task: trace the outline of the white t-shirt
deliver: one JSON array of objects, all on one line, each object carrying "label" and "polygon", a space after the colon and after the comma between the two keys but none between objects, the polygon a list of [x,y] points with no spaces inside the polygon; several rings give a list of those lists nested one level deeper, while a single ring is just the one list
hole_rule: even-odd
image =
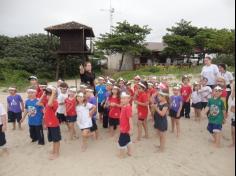
[{"label": "white t-shirt", "polygon": [[211,98],[212,90],[209,86],[205,86],[203,87],[199,90],[199,94],[201,97],[201,101],[204,102],[209,102],[207,101]]},{"label": "white t-shirt", "polygon": [[225,79],[226,83],[226,85],[229,85],[231,80],[232,82],[234,79],[233,74],[230,72],[227,71],[224,73],[219,72],[217,76],[219,77],[223,77]]},{"label": "white t-shirt", "polygon": [[7,114],[6,113],[6,112],[2,104],[0,102],[0,125],[4,124],[2,122],[2,116]]},{"label": "white t-shirt", "polygon": [[197,91],[194,91],[192,94],[192,103],[194,104],[202,102],[201,101],[201,97]]},{"label": "white t-shirt", "polygon": [[92,119],[89,114],[90,109],[94,106],[93,105],[89,103],[85,104],[87,105],[79,105],[76,107],[77,117],[77,123],[80,129],[82,129],[91,128],[92,126]]},{"label": "white t-shirt", "polygon": [[61,94],[63,93],[59,94],[58,99],[58,103],[59,105],[58,106],[57,113],[62,114],[66,113],[65,112],[65,103],[64,105],[60,105],[60,103],[64,103],[66,98],[68,97],[68,94]]},{"label": "white t-shirt", "polygon": [[201,76],[206,78],[208,79],[208,83],[206,84],[211,85],[216,85],[216,80],[219,73],[219,70],[217,66],[213,64],[209,65],[211,66],[204,66],[202,69]]}]

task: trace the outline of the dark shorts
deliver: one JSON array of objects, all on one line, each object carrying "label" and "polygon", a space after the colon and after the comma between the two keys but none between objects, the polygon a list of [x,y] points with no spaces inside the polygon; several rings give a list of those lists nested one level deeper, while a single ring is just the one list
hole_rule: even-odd
[{"label": "dark shorts", "polygon": [[209,123],[207,129],[211,134],[219,132],[223,131],[222,130],[222,125],[217,124],[213,124]]},{"label": "dark shorts", "polygon": [[60,123],[65,122],[66,122],[66,118],[64,114],[57,113],[57,117]]},{"label": "dark shorts", "polygon": [[156,114],[158,113],[155,113],[154,118],[154,128],[162,132],[164,132],[168,130],[168,122],[166,117],[160,117]]},{"label": "dark shorts", "polygon": [[96,123],[96,119],[92,118],[92,123],[93,125],[90,129],[91,132],[97,131],[98,128]]},{"label": "dark shorts", "polygon": [[233,118],[231,121],[231,126],[234,127],[235,127],[235,120]]},{"label": "dark shorts", "polygon": [[60,127],[48,127],[48,141],[51,142],[59,142],[61,139],[61,134]]},{"label": "dark shorts", "polygon": [[192,107],[196,109],[202,110],[202,103],[200,102],[195,104],[193,102]]},{"label": "dark shorts", "polygon": [[3,125],[0,125],[0,147],[5,145],[6,143],[6,141],[5,134],[2,130]]},{"label": "dark shorts", "polygon": [[77,116],[66,116],[66,122],[71,123],[73,123],[77,121]]},{"label": "dark shorts", "polygon": [[91,131],[91,128],[93,127],[89,128],[80,129],[82,132],[86,130]]},{"label": "dark shorts", "polygon": [[182,117],[177,117],[177,115],[178,113],[173,110],[170,110],[169,112],[169,116],[172,118],[176,119],[180,119]]},{"label": "dark shorts", "polygon": [[119,119],[111,118],[109,118],[109,126],[114,126],[115,127],[119,126]]},{"label": "dark shorts", "polygon": [[8,122],[11,123],[18,121],[16,122],[20,123],[20,121],[22,118],[22,112],[16,113],[9,111],[8,112]]},{"label": "dark shorts", "polygon": [[119,143],[119,148],[122,148],[120,149],[125,148],[130,144],[131,144],[131,139],[129,134],[127,133],[121,133],[119,138],[118,145]]},{"label": "dark shorts", "polygon": [[209,102],[201,102],[202,106],[202,109],[205,109],[207,107],[208,103]]},{"label": "dark shorts", "polygon": [[103,113],[104,111],[103,103],[98,103],[98,111],[99,113]]}]

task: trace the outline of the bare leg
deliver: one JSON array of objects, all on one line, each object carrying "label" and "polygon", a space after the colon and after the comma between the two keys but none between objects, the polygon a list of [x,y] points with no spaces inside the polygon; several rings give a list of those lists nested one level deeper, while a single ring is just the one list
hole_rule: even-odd
[{"label": "bare leg", "polygon": [[145,132],[145,138],[149,138],[148,132],[147,119],[145,119],[142,124]]},{"label": "bare leg", "polygon": [[180,136],[180,119],[175,119],[175,121],[177,129],[177,138],[181,137]]},{"label": "bare leg", "polygon": [[231,126],[231,132],[232,140],[232,144],[228,146],[231,147],[235,147],[235,127]]},{"label": "bare leg", "polygon": [[16,122],[13,122],[13,130],[16,130]]},{"label": "bare leg", "polygon": [[53,145],[53,153],[49,158],[50,160],[54,160],[58,158],[59,156],[60,146],[60,142],[54,142]]},{"label": "bare leg", "polygon": [[19,121],[18,126],[19,130],[22,130],[21,123]]},{"label": "bare leg", "polygon": [[128,156],[132,156],[132,148],[130,143],[127,148],[128,152],[127,150],[127,154]]},{"label": "bare leg", "polygon": [[172,128],[171,132],[174,133],[175,125],[175,119],[171,117],[171,120]]},{"label": "bare leg", "polygon": [[216,135],[216,141],[215,146],[216,148],[220,148],[221,140],[221,132],[217,132],[219,133],[216,133],[215,137]]},{"label": "bare leg", "polygon": [[142,132],[142,122],[138,121],[137,125],[138,127],[138,132],[137,141],[140,141],[141,140]]}]

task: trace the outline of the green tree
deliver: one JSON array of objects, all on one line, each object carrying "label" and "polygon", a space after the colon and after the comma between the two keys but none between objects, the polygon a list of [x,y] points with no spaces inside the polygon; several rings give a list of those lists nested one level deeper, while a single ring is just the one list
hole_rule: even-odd
[{"label": "green tree", "polygon": [[145,26],[141,27],[138,25],[132,25],[130,24],[126,21],[123,22],[119,22],[116,27],[114,27],[113,31],[111,34],[107,33],[101,35],[98,41],[96,41],[96,45],[97,49],[106,51],[109,54],[121,53],[122,56],[121,61],[119,67],[119,72],[122,68],[125,54],[129,54],[135,56],[139,55],[146,50],[147,50],[145,46],[145,39],[148,34],[150,34],[151,30],[148,26]]}]

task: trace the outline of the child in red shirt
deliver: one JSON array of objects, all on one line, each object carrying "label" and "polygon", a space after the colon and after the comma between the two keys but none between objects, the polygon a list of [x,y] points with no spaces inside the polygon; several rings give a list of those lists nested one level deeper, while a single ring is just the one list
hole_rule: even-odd
[{"label": "child in red shirt", "polygon": [[132,133],[132,108],[129,103],[130,101],[130,95],[129,95],[125,92],[124,91],[121,95],[121,107],[122,105],[120,116],[120,135],[118,143],[120,151],[120,157],[122,158],[124,157],[124,153],[127,148],[127,152],[128,156],[130,156],[132,155],[131,150],[131,140],[130,136]]},{"label": "child in red shirt", "polygon": [[68,128],[70,137],[70,140],[76,139],[76,137],[75,124],[77,120],[76,105],[76,88],[70,88],[68,92],[68,98],[65,99],[65,112],[64,116],[65,115]]},{"label": "child in red shirt", "polygon": [[131,86],[131,82],[127,82],[126,84],[127,90],[130,96],[130,104],[132,107],[134,95],[134,92]]},{"label": "child in red shirt", "polygon": [[186,118],[190,119],[190,111],[191,107],[190,102],[191,101],[192,89],[190,85],[189,86],[189,81],[190,81],[188,76],[184,75],[186,76],[183,76],[182,80],[183,84],[180,90],[182,98],[183,98],[183,107],[181,113],[182,118],[184,115],[185,117]]},{"label": "child in red shirt", "polygon": [[[60,130],[59,121],[57,117],[56,116],[56,112],[58,107],[58,103],[56,99],[56,92],[57,94],[56,88],[52,86],[48,86],[46,90],[43,94],[38,103],[38,105],[44,106],[44,121],[45,125],[48,129],[48,140],[49,142],[53,142],[53,149],[49,157],[50,160],[53,160],[59,157],[60,146],[61,134]],[[47,100],[48,101],[42,102],[45,98],[45,95]]]},{"label": "child in red shirt", "polygon": [[134,91],[135,93],[138,92],[139,85],[138,85],[141,80],[140,76],[137,75],[134,79],[134,84],[135,82],[134,87]]},{"label": "child in red shirt", "polygon": [[147,83],[145,82],[140,82],[139,85],[138,95],[136,101],[135,99],[135,104],[137,104],[138,114],[138,125],[137,123],[138,129],[138,134],[137,141],[140,141],[142,136],[142,127],[144,128],[145,134],[145,138],[149,138],[148,137],[147,120],[148,114],[149,98],[147,92]]},{"label": "child in red shirt", "polygon": [[120,112],[121,108],[120,101],[120,89],[116,86],[114,86],[112,90],[112,92],[109,98],[108,97],[109,111],[109,124],[110,134],[112,138],[115,134],[115,131],[119,125]]},{"label": "child in red shirt", "polygon": [[221,99],[223,100],[225,107],[227,114],[228,112],[228,102],[226,101],[227,99],[227,94],[228,96],[227,91],[226,82],[224,78],[222,77],[218,77],[216,81],[218,86],[220,86],[223,90],[222,89]]},{"label": "child in red shirt", "polygon": [[148,85],[148,90],[149,104],[149,110],[151,114],[151,118],[154,119],[154,112],[151,105],[152,105],[153,101],[152,97],[155,95],[156,95],[157,91],[157,89],[156,89],[154,84],[151,82],[149,82]]}]

